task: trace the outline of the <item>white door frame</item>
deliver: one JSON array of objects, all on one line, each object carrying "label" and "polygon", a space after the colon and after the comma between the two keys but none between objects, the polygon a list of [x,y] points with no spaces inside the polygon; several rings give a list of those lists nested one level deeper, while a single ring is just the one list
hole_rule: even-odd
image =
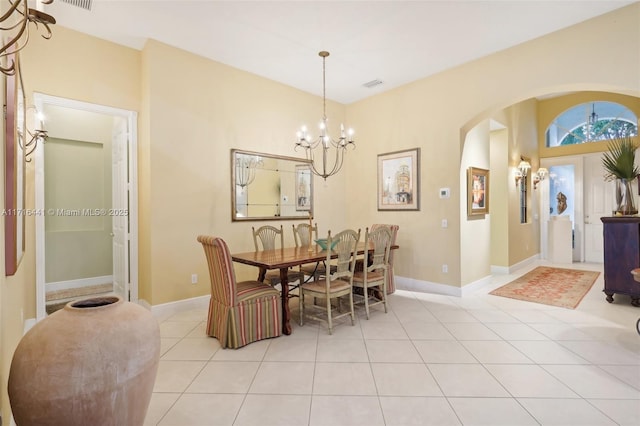
[{"label": "white door frame", "polygon": [[[130,279],[129,288],[129,300],[134,302],[138,301],[138,208],[137,185],[137,112],[95,104],[62,98],[34,92],[34,103],[37,111],[44,111],[44,105],[50,105],[122,117],[127,120],[129,132],[128,157],[129,181],[126,190],[129,195],[129,275]],[[36,322],[46,317],[45,270],[45,263],[44,170],[44,148],[40,142],[34,151],[35,163],[35,211],[44,213],[35,215],[36,265]]]},{"label": "white door frame", "polygon": [[[575,189],[574,212],[574,241],[575,245],[572,256],[574,262],[584,262],[584,197],[583,192],[584,186],[583,171],[584,155],[582,155],[542,158],[540,160],[541,167],[548,168],[552,166],[563,165],[574,165],[574,183]],[[548,259],[548,228],[547,223],[550,217],[549,210],[549,177],[538,184],[541,198],[540,203],[540,231],[542,258]]]}]

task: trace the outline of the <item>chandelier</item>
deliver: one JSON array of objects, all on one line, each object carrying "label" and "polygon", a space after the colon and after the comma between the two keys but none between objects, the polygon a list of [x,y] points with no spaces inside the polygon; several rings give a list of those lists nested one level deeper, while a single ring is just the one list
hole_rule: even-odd
[{"label": "chandelier", "polygon": [[[320,133],[319,137],[314,140],[307,130],[305,125],[296,133],[297,141],[295,145],[295,151],[299,146],[304,149],[306,158],[311,161],[311,169],[314,174],[321,177],[325,180],[329,177],[339,172],[342,167],[346,149],[350,146],[355,149],[355,143],[353,139],[353,130],[349,129],[345,134],[344,124],[340,124],[340,135],[338,139],[334,139],[328,134],[326,108],[325,60],[329,55],[328,51],[321,51],[318,55],[322,57],[323,65],[323,116],[319,125]],[[333,148],[335,153],[330,153]]]},{"label": "chandelier", "polygon": [[[8,35],[0,48],[0,58],[16,53],[25,47],[29,39],[29,24],[33,23],[37,29],[40,23],[46,30],[42,37],[46,39],[50,39],[52,35],[49,25],[57,23],[54,17],[38,10],[34,9],[28,7],[28,0],[9,0],[9,6],[7,10],[0,18],[0,30],[13,32]],[[11,59],[11,62],[5,66],[0,65],[0,71],[6,75],[15,75],[15,61]],[[42,4],[51,4],[54,0],[42,0]]]},{"label": "chandelier", "polygon": [[235,161],[235,184],[240,187],[242,191],[255,180],[256,174],[256,169],[263,166],[264,162],[260,156],[248,155],[237,155]]}]

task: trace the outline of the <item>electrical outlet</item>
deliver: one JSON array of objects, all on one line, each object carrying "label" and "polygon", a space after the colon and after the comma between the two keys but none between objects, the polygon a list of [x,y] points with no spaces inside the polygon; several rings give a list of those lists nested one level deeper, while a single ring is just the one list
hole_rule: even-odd
[{"label": "electrical outlet", "polygon": [[441,227],[443,228],[447,228],[448,226],[448,220],[446,219],[442,219],[441,223]]},{"label": "electrical outlet", "polygon": [[444,273],[448,273],[448,266],[447,264],[443,264],[442,267],[442,272]]},{"label": "electrical outlet", "polygon": [[196,274],[192,274],[191,278],[191,282],[192,284],[196,284],[198,281],[198,275]]}]

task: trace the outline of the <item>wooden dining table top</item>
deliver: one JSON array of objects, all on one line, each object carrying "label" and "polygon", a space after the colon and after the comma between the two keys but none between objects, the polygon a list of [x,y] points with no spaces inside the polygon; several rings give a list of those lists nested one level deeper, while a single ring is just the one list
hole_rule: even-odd
[{"label": "wooden dining table top", "polygon": [[[300,247],[289,247],[278,249],[255,251],[232,254],[232,260],[236,262],[259,267],[266,269],[278,269],[287,268],[298,265],[326,260],[327,252],[317,245],[312,245],[310,251],[308,246]],[[357,249],[358,254],[364,254],[365,250],[365,242],[358,242]],[[397,249],[398,245],[393,245],[391,249]],[[369,250],[373,249],[370,246]]]}]

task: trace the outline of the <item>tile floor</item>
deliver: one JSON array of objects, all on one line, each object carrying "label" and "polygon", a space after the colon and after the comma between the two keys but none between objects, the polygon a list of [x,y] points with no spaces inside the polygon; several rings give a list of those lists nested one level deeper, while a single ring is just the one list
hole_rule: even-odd
[{"label": "tile floor", "polygon": [[[297,326],[297,306],[292,303],[295,322],[292,335],[254,343],[238,350],[221,350],[216,339],[205,337],[206,308],[188,310],[160,320],[162,355],[155,387],[145,425],[178,426],[203,425],[500,425],[640,425],[640,337],[634,329],[640,310],[630,305],[628,297],[618,295],[612,305],[604,301],[602,273],[576,311],[488,295],[489,291],[528,271],[532,266],[512,274],[494,277],[489,285],[464,298],[404,291],[390,295],[390,313],[384,314],[379,305],[368,321],[360,307],[355,327],[343,320],[329,336],[323,322],[306,322],[303,327]],[[599,264],[575,264],[570,267],[602,271]]]}]

